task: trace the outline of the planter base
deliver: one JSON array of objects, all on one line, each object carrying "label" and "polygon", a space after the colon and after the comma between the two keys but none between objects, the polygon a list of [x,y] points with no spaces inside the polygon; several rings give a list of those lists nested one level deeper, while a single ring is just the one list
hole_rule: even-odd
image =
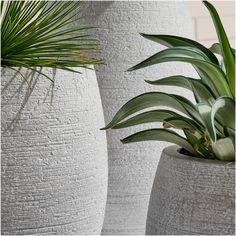
[{"label": "planter base", "polygon": [[234,225],[235,219],[235,164],[231,162],[216,161],[201,159],[183,155],[178,152],[179,146],[172,146],[163,150],[161,158],[157,170],[150,199],[146,227],[146,235],[200,235],[206,234],[215,235],[234,235],[235,231]]},{"label": "planter base", "polygon": [[[1,102],[2,108],[1,113],[2,117],[1,154],[2,179],[1,198],[1,232],[5,235],[45,234],[49,235],[56,234],[61,235],[100,234],[104,217],[107,192],[107,149],[105,132],[98,130],[105,125],[101,102],[95,72],[91,70],[81,69],[82,75],[58,70],[55,75],[55,81],[54,85],[47,79],[36,74],[28,78],[31,88],[16,72],[3,68],[1,82],[2,87]],[[53,78],[51,70],[43,71]]]}]

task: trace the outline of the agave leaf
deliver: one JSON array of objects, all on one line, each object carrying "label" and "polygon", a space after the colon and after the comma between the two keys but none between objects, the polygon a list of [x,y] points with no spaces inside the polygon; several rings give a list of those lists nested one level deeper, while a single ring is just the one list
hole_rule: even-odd
[{"label": "agave leaf", "polygon": [[202,103],[197,104],[197,107],[207,130],[212,141],[215,142],[216,140],[216,130],[214,124],[214,117],[212,121],[212,115],[211,117],[212,112],[212,108],[206,103],[202,102]]},{"label": "agave leaf", "polygon": [[170,35],[153,35],[141,33],[141,36],[148,39],[161,44],[168,47],[179,47],[183,46],[194,47],[200,50],[210,59],[212,63],[214,63],[218,65],[218,60],[214,54],[211,51],[201,44],[193,40],[186,38],[178,36]]},{"label": "agave leaf", "polygon": [[232,129],[227,127],[224,127],[224,132],[225,136],[230,138],[232,140],[234,147],[235,150],[235,139],[236,135],[235,130]]},{"label": "agave leaf", "polygon": [[203,2],[208,9],[212,17],[213,22],[215,26],[220,44],[225,66],[226,68],[227,74],[227,78],[230,85],[231,93],[232,91],[233,96],[235,96],[235,58],[230,46],[229,41],[224,29],[223,25],[219,16],[216,10],[212,4],[207,1],[203,1]]},{"label": "agave leaf", "polygon": [[210,101],[213,96],[214,99],[214,96],[210,89],[205,86],[201,81],[201,80],[191,78],[179,75],[175,75],[177,76],[172,76],[168,77],[153,81],[148,80],[144,80],[148,83],[154,85],[158,85],[175,86],[182,87],[189,90],[193,91],[195,97],[197,102],[208,101]]},{"label": "agave leaf", "polygon": [[175,128],[183,130],[184,129],[188,129],[194,131],[198,131],[198,132],[203,134],[204,130],[204,127],[200,124],[189,118],[178,115],[173,117],[167,118],[165,119],[163,125],[164,128]]},{"label": "agave leaf", "polygon": [[222,138],[224,138],[225,137],[224,128],[215,118],[214,124],[215,124],[216,133],[217,135],[217,139]]},{"label": "agave leaf", "polygon": [[[223,56],[223,55],[220,44],[219,43],[215,43],[208,49],[210,50],[214,53],[218,54],[222,56]],[[221,60],[220,62],[220,66],[222,70],[226,73],[226,69],[225,67],[224,60]],[[232,52],[234,55],[235,57],[235,49],[233,48],[231,48]]]},{"label": "agave leaf", "polygon": [[[227,80],[224,73],[219,67],[212,63],[211,62],[200,59],[200,55],[191,51],[190,53],[187,49],[179,48],[169,48],[157,53],[138,64],[127,70],[131,71],[143,68],[149,66],[165,62],[176,61],[186,62],[189,63],[193,64],[193,65],[206,73],[207,77],[210,81],[215,87],[219,93],[219,95],[232,97],[232,95],[229,87],[227,83]],[[193,55],[195,55],[195,58],[193,58]]]},{"label": "agave leaf", "polygon": [[[200,78],[202,83],[211,90],[214,95],[214,97],[219,97],[220,95],[216,87],[213,82],[212,78],[203,70],[201,69],[197,66],[193,65],[194,68],[198,74]],[[223,73],[224,73],[223,69],[222,72]]]},{"label": "agave leaf", "polygon": [[172,131],[164,129],[148,129],[150,130],[145,130],[134,134],[129,136],[122,140],[121,139],[122,143],[128,143],[144,141],[148,141],[153,140],[169,142],[174,143],[184,148],[191,153],[194,154],[194,151],[192,147],[187,141],[187,140],[183,138],[183,137]]},{"label": "agave leaf", "polygon": [[167,118],[179,115],[177,113],[172,111],[161,109],[159,110],[154,110],[145,112],[132,117],[131,118],[124,121],[113,126],[112,129],[117,129],[124,128],[141,124],[155,122],[162,122]]},{"label": "agave leaf", "polygon": [[215,102],[213,106],[212,105],[211,120],[212,124],[215,118],[219,121],[219,122],[224,128],[224,126],[229,128],[235,130],[235,104],[233,100],[227,97],[219,97]]},{"label": "agave leaf", "polygon": [[236,136],[235,131],[235,130],[228,127],[224,127],[224,135],[225,133],[226,137],[230,137],[234,139],[235,139],[235,134]]},{"label": "agave leaf", "polygon": [[[163,122],[163,120],[167,126],[167,123],[173,125],[178,125],[176,124],[182,121],[185,122],[188,127],[189,127],[201,130],[204,127],[199,122],[192,120],[177,113],[173,111],[161,109],[159,110],[155,110],[149,111],[136,115],[132,117],[131,118],[119,123],[111,128],[114,129],[119,129],[141,124],[155,122]],[[188,121],[191,124],[187,124]],[[176,120],[174,120],[170,119],[172,118]],[[181,121],[177,121],[177,119],[179,120]]]},{"label": "agave leaf", "polygon": [[[215,102],[212,107],[205,103],[204,102],[197,104],[198,109],[203,121],[212,140],[214,143],[217,139],[216,133],[217,134],[221,136],[222,131],[218,129],[219,131],[217,133],[216,127],[219,128],[219,124],[223,127],[227,127],[233,130],[235,129],[235,106],[233,100],[227,97],[219,97]],[[225,114],[232,114],[226,117],[225,118]],[[216,117],[217,121],[215,119]]]},{"label": "agave leaf", "polygon": [[190,143],[195,151],[195,154],[199,157],[207,158],[212,159],[214,158],[214,155],[211,155],[209,151],[208,150],[207,146],[205,145],[205,141],[202,135],[202,134],[197,131],[192,132],[192,131],[188,129],[185,129],[183,130],[188,142]]},{"label": "agave leaf", "polygon": [[112,120],[104,129],[112,128],[113,127],[123,120],[136,113],[137,112],[147,108],[158,106],[165,106],[176,109],[177,110],[191,117],[193,117],[198,120],[202,120],[201,119],[195,107],[190,101],[183,97],[177,95],[158,92],[148,92],[150,93],[145,93],[138,96],[132,99],[122,106],[118,112],[115,115]]},{"label": "agave leaf", "polygon": [[209,49],[210,51],[217,54],[222,55],[221,47],[219,43],[216,43],[212,44],[212,45]]},{"label": "agave leaf", "polygon": [[[213,45],[208,49],[214,53],[218,54],[222,56],[223,56],[223,55],[220,44],[218,43],[213,43],[215,44],[211,44]],[[233,53],[234,54],[235,54],[235,50],[236,49],[232,48],[231,49]]]},{"label": "agave leaf", "polygon": [[215,154],[217,158],[223,161],[234,161],[235,159],[235,152],[234,143],[232,139],[228,137],[227,138],[221,139],[212,144],[212,149]]}]

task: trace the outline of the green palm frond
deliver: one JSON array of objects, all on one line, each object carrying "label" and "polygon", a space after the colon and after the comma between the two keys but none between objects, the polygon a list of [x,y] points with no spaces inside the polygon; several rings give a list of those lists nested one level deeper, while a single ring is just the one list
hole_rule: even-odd
[{"label": "green palm frond", "polygon": [[[168,94],[160,92],[151,92],[140,95],[132,99],[122,106],[111,121],[105,128],[119,129],[141,124],[153,122],[163,122],[163,129],[156,129],[146,130],[133,134],[121,141],[124,143],[136,142],[150,140],[155,140],[171,142],[179,145],[193,155],[203,158],[224,160],[225,161],[234,161],[235,144],[235,93],[234,89],[235,79],[235,50],[230,47],[228,39],[218,14],[213,6],[209,3],[205,1],[204,2],[211,14],[218,36],[219,40],[209,49],[194,40],[172,35],[159,35],[141,34],[143,37],[168,47],[143,61],[129,69],[128,71],[136,70],[166,62],[174,61],[178,61],[192,64],[200,78],[191,78],[180,75],[175,75],[152,81],[146,80],[147,83],[157,86],[178,86],[192,91],[195,98],[195,105],[186,98],[173,94]],[[179,129],[183,131],[184,135],[183,137],[169,129]],[[219,54],[223,57],[221,62],[215,54]],[[157,109],[158,105],[168,107],[165,109]],[[145,111],[146,108],[153,109],[149,111]]]},{"label": "green palm frond", "polygon": [[66,70],[71,71],[76,71],[74,67],[86,67],[92,64],[102,63],[101,61],[94,58],[88,52],[98,50],[99,42],[89,34],[89,30],[95,27],[90,25],[86,25],[79,23],[84,16],[78,17],[81,1],[51,1],[45,0],[43,1],[37,0],[35,1],[1,1],[1,14],[2,18],[1,25],[1,65],[4,67],[25,67],[39,72],[40,70],[36,67],[46,67]]}]

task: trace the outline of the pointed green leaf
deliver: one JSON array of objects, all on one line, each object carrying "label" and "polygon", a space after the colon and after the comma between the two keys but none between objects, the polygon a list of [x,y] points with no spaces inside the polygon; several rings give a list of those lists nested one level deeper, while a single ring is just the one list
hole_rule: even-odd
[{"label": "pointed green leaf", "polygon": [[231,138],[227,137],[228,138],[220,139],[216,142],[212,144],[212,149],[215,154],[217,157],[219,159],[223,161],[235,161],[235,150],[233,140]]},{"label": "pointed green leaf", "polygon": [[[215,44],[211,44],[213,45],[208,49],[214,53],[218,54],[222,56],[223,56],[223,55],[220,44],[218,43],[213,43]],[[235,49],[233,48],[231,48],[233,54],[235,54]]]},{"label": "pointed green leaf", "polygon": [[170,35],[153,35],[141,33],[141,34],[143,37],[153,41],[161,44],[168,47],[174,47],[185,46],[194,47],[200,50],[206,55],[207,55],[210,60],[214,63],[218,65],[218,60],[214,54],[211,51],[201,44],[193,40],[186,38],[178,36]]},{"label": "pointed green leaf", "polygon": [[206,103],[202,102],[202,103],[197,104],[197,107],[207,130],[213,142],[217,141],[216,140],[216,130],[214,124],[214,118],[213,121],[211,116],[212,108]]},{"label": "pointed green leaf", "polygon": [[233,100],[227,97],[219,97],[215,102],[213,106],[212,105],[211,119],[213,123],[215,117],[223,127],[225,126],[234,130],[235,130],[235,104]]},{"label": "pointed green leaf", "polygon": [[[98,64],[103,61],[97,60],[87,54],[92,50],[98,50],[98,43],[95,43],[95,39],[88,35],[88,30],[95,27],[87,25],[82,25],[78,22],[82,17],[78,16],[81,3],[80,1],[53,1],[45,0],[43,1],[3,1],[4,11],[1,7],[1,41],[2,45],[1,56],[1,64],[6,67],[21,66],[30,69],[37,67],[47,67],[55,69],[63,69],[72,71],[74,67],[83,67],[89,64]],[[45,77],[50,78],[44,75]]]},{"label": "pointed green leaf", "polygon": [[234,139],[235,139],[236,134],[234,129],[232,129],[228,127],[224,127],[224,135],[225,133],[226,137],[230,137]]},{"label": "pointed green leaf", "polygon": [[215,44],[211,44],[213,45],[208,49],[214,53],[221,55],[222,55],[222,53],[221,48],[219,43],[213,43]]},{"label": "pointed green leaf", "polygon": [[202,125],[195,121],[186,117],[185,117],[178,115],[173,117],[167,118],[165,119],[163,124],[164,128],[171,128],[171,127],[183,130],[184,129],[188,129],[194,131],[198,131],[199,133],[203,133],[204,131],[204,127]]},{"label": "pointed green leaf", "polygon": [[209,153],[209,151],[206,145],[205,146],[205,141],[202,135],[198,131],[192,132],[192,131],[188,129],[184,129],[184,133],[186,137],[188,142],[192,145],[193,149],[194,149],[197,156],[200,157],[206,158],[213,159],[215,158],[210,151]]},{"label": "pointed green leaf", "polygon": [[198,120],[202,120],[201,119],[195,107],[190,101],[183,97],[177,95],[158,92],[148,92],[150,93],[145,93],[138,96],[132,99],[125,104],[120,109],[115,115],[112,120],[104,129],[112,128],[113,127],[123,120],[136,113],[144,109],[157,106],[166,106],[177,110],[191,117],[193,117]]},{"label": "pointed green leaf", "polygon": [[214,95],[210,92],[210,89],[205,86],[199,79],[195,79],[179,75],[175,76],[172,76],[160,79],[154,81],[144,80],[148,83],[154,85],[158,85],[175,86],[182,87],[189,90],[193,91],[194,94],[197,101],[198,102],[207,101],[213,97],[214,99]]},{"label": "pointed green leaf", "polygon": [[131,118],[124,121],[113,126],[112,129],[117,129],[124,128],[141,124],[155,122],[162,122],[167,118],[175,116],[179,115],[178,114],[172,111],[159,109],[161,110],[154,110],[145,112],[132,117]]},{"label": "pointed green leaf", "polygon": [[192,147],[187,141],[187,140],[182,137],[176,133],[172,131],[163,129],[148,129],[150,130],[145,130],[134,134],[125,138],[126,139],[121,140],[123,144],[124,143],[128,143],[144,141],[150,141],[152,140],[170,142],[176,144],[182,147],[191,153],[194,154],[194,151]]},{"label": "pointed green leaf", "polygon": [[203,1],[203,2],[209,11],[211,15],[213,22],[215,26],[218,37],[220,43],[221,49],[223,55],[224,61],[225,67],[226,65],[227,77],[228,81],[230,85],[231,93],[232,91],[233,96],[235,96],[235,58],[230,46],[229,41],[224,29],[223,25],[219,16],[216,10],[212,4],[207,1]]},{"label": "pointed green leaf", "polygon": [[[223,71],[217,66],[209,61],[205,61],[202,59],[197,58],[197,55],[193,52],[188,52],[188,50],[184,50],[181,48],[170,48],[157,53],[138,64],[130,68],[128,71],[131,71],[143,68],[157,64],[165,62],[176,61],[178,61],[190,63],[197,67],[206,73],[208,79],[212,82],[219,93],[219,95],[232,97],[232,95],[225,76]],[[192,57],[193,54],[195,54],[195,58]]]}]

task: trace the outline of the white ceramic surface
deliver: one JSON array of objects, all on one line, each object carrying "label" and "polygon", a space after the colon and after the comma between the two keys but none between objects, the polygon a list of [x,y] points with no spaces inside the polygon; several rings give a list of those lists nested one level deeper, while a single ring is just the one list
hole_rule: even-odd
[{"label": "white ceramic surface", "polygon": [[[188,66],[178,63],[168,63],[147,68],[132,73],[124,72],[130,67],[145,59],[164,48],[158,44],[143,38],[138,33],[143,32],[155,34],[173,34],[192,37],[192,30],[191,19],[186,2],[174,1],[99,1],[97,2],[88,2],[87,9],[94,13],[93,19],[93,23],[98,26],[96,32],[101,42],[102,53],[98,55],[105,60],[104,66],[99,66],[96,71],[102,99],[106,123],[108,123],[120,107],[130,99],[146,91],[163,91],[185,95],[191,98],[191,93],[183,89],[150,86],[145,83],[143,79],[156,79],[175,74],[183,74],[193,76],[193,69]],[[103,234],[144,234],[145,230],[146,218],[149,198],[157,164],[162,150],[167,145],[164,143],[150,142],[122,145],[120,139],[134,132],[144,128],[157,127],[157,124],[148,125],[121,130],[110,130],[107,132],[108,138],[109,172],[108,199]]]},{"label": "white ceramic surface", "polygon": [[45,72],[56,79],[54,85],[47,79],[41,76],[28,74],[29,87],[20,75],[8,69],[2,69],[1,81],[2,91],[1,98],[2,134],[1,138],[2,148],[1,158],[2,170],[2,203],[1,214],[2,222],[1,226],[2,234],[18,235],[23,234],[56,234],[60,235],[77,234],[100,234],[104,218],[105,206],[107,195],[107,145],[105,132],[99,130],[104,124],[104,119],[101,100],[94,70],[79,69],[83,74],[78,74],[62,71],[58,71],[54,74],[49,70]]}]

